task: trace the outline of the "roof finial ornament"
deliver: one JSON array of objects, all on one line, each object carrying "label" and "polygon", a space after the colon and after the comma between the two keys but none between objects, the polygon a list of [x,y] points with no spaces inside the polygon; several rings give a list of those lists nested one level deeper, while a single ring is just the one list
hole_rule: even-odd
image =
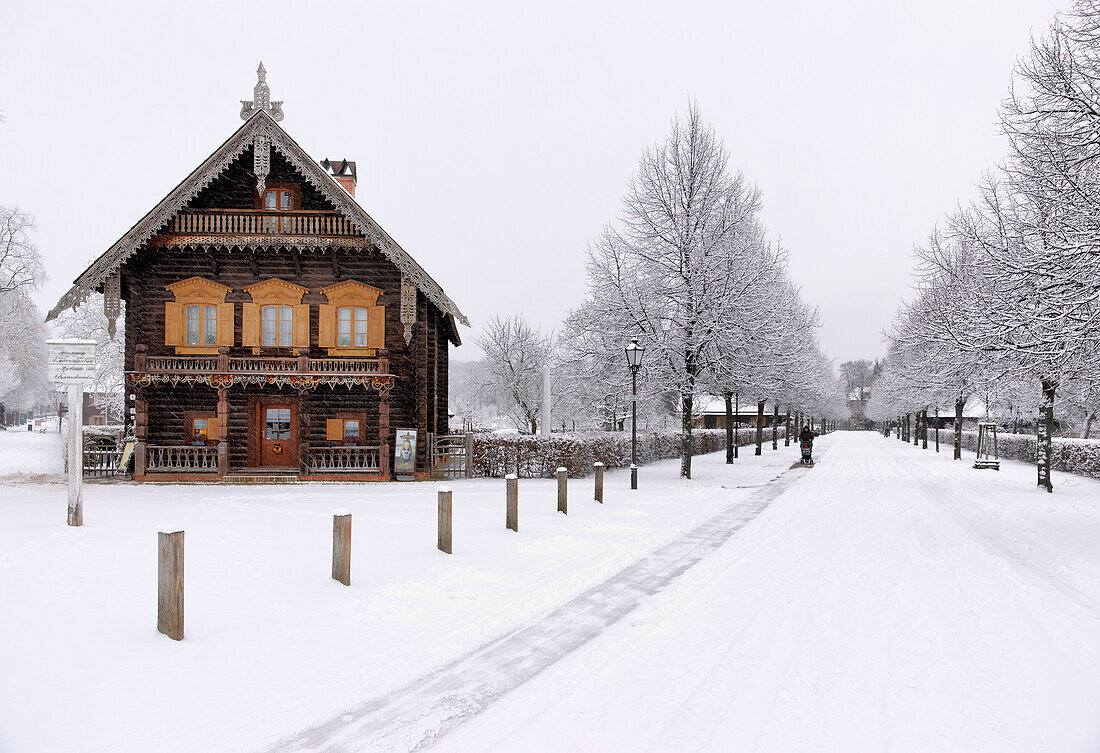
[{"label": "roof finial ornament", "polygon": [[240,116],[242,120],[247,120],[256,112],[260,110],[266,110],[275,122],[283,120],[282,101],[270,102],[270,89],[266,82],[266,70],[261,61],[257,70],[258,80],[254,88],[254,101],[241,101],[242,106]]}]

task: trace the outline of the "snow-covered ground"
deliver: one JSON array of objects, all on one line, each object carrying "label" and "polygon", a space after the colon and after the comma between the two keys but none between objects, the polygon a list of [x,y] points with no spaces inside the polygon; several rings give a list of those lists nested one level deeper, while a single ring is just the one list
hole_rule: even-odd
[{"label": "snow-covered ground", "polygon": [[[401,750],[421,739],[438,751],[893,750],[1096,751],[1100,737],[1100,482],[1056,473],[1054,496],[1034,490],[1034,468],[1009,462],[999,474],[866,432],[819,439],[819,465],[786,472],[798,451],[793,447],[723,465],[720,454],[697,459],[695,481],[679,481],[676,460],[642,468],[642,490],[630,493],[627,473],[608,473],[607,505],[590,502],[592,479],[572,481],[569,517],[555,513],[554,481],[521,481],[520,534],[505,531],[503,481],[455,481],[455,556],[435,551],[435,484],[268,487],[87,485],[84,529],[66,528],[64,486],[0,485],[0,751],[265,751],[312,728],[310,751]],[[179,644],[155,633],[155,531],[164,523],[187,530],[187,638]],[[372,700],[399,703],[404,694],[424,712],[399,745],[364,747]],[[330,579],[331,510],[354,512],[353,585],[347,589]],[[485,667],[507,668],[516,654],[515,678],[487,696],[473,674]],[[586,612],[604,628],[587,640],[570,639]]]},{"label": "snow-covered ground", "polygon": [[[723,467],[719,455],[697,459],[695,481],[678,481],[676,460],[641,468],[641,490],[631,493],[628,472],[608,472],[605,505],[592,502],[593,478],[571,480],[569,516],[557,513],[554,480],[521,480],[519,534],[504,529],[505,489],[502,479],[449,482],[454,492],[454,556],[436,551],[436,484],[246,486],[85,484],[83,528],[65,526],[65,486],[0,483],[0,752],[59,751],[246,751],[259,749],[400,686],[497,636],[529,623],[752,492],[752,488],[773,478],[793,461],[794,447],[755,458],[746,452],[734,473]],[[178,643],[156,633],[156,531],[165,525],[186,530],[186,639]],[[345,587],[330,579],[332,512],[341,507],[353,512],[352,587]],[[22,436],[37,444],[44,435],[11,435],[13,449]]]},{"label": "snow-covered ground", "polygon": [[[25,427],[10,427],[5,431],[0,431],[0,481],[53,480],[64,481],[63,436],[57,432],[56,422],[51,430],[44,433],[37,430],[28,432]],[[43,475],[57,477],[51,479],[35,478]]]}]

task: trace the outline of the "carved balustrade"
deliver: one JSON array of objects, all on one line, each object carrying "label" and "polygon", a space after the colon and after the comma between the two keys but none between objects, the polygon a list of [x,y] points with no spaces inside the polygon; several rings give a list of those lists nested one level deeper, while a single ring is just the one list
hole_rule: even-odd
[{"label": "carved balustrade", "polygon": [[335,446],[333,447],[310,448],[307,452],[307,462],[311,472],[318,473],[345,472],[379,472],[379,446]]},{"label": "carved balustrade", "polygon": [[306,356],[262,356],[228,357],[224,355],[196,356],[150,356],[139,353],[135,359],[135,374],[210,375],[221,374],[326,376],[355,375],[388,375],[388,357],[375,358],[310,358]]},{"label": "carved balustrade", "polygon": [[168,223],[168,233],[175,235],[276,235],[344,237],[360,235],[347,218],[338,212],[310,211],[207,210],[181,213]]},{"label": "carved balustrade", "polygon": [[217,448],[210,446],[172,446],[150,445],[145,448],[146,456],[146,470],[152,472],[189,472],[214,473],[218,472],[217,453]]}]

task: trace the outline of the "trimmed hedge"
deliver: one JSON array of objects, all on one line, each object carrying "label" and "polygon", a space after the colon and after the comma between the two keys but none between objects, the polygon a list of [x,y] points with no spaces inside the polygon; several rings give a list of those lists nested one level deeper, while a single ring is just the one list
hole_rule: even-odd
[{"label": "trimmed hedge", "polygon": [[[631,455],[631,434],[627,432],[586,432],[566,434],[553,434],[548,438],[526,435],[481,433],[472,435],[472,454],[470,460],[473,476],[499,478],[513,473],[523,478],[552,478],[557,467],[566,467],[571,478],[583,477],[592,473],[593,464],[599,460],[608,468],[629,467]],[[640,465],[658,460],[679,457],[681,434],[667,431],[638,433],[638,461]],[[695,429],[692,434],[695,455],[710,453],[725,449],[725,430]],[[744,427],[740,431],[740,446],[755,444],[755,429]],[[765,445],[771,441],[771,431],[769,427],[765,431]],[[785,433],[785,427],[781,426],[778,433],[781,439]]]},{"label": "trimmed hedge", "polygon": [[[1100,479],[1100,440],[1065,438],[1056,438],[1052,442],[1052,466],[1054,470],[1092,477]],[[1000,458],[1017,460],[1033,464],[1037,462],[1037,437],[1032,434],[1015,434],[998,432],[998,449]],[[978,431],[962,431],[962,445],[965,449],[976,452]],[[948,448],[953,447],[954,439],[953,432],[941,430],[940,439],[942,446],[945,442]]]}]

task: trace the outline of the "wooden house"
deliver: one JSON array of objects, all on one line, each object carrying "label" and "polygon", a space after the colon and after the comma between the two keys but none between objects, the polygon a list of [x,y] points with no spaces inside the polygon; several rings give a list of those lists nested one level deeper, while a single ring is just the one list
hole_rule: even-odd
[{"label": "wooden house", "polygon": [[271,101],[262,64],[252,102],[242,102],[242,126],[76,279],[48,318],[100,291],[112,330],[125,300],[125,375],[135,443],[135,480],[205,480],[291,476],[312,480],[387,480],[393,478],[395,430],[416,430],[415,477],[427,477],[431,438],[448,431],[448,346],[461,344],[456,322],[469,323],[439,285],[355,202],[355,162],[311,159],[280,125],[283,103]]}]

